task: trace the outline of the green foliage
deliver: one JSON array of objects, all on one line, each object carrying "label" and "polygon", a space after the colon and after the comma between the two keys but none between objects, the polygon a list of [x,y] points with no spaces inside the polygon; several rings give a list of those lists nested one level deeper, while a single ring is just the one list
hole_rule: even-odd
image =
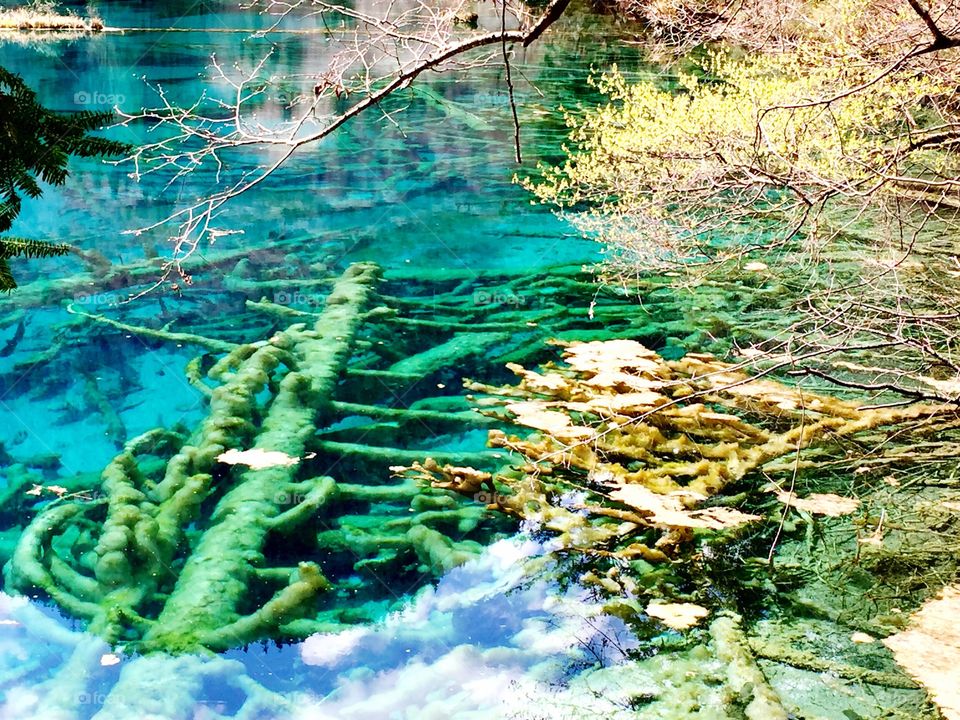
[{"label": "green foliage", "polygon": [[[526,183],[543,201],[594,211],[580,215],[583,226],[617,247],[629,249],[643,266],[664,261],[717,260],[711,241],[765,230],[764,221],[773,222],[781,239],[801,229],[812,237],[819,212],[830,206],[848,217],[905,198],[943,203],[945,179],[960,176],[960,160],[954,150],[956,121],[956,71],[927,57],[891,64],[874,49],[885,36],[864,0],[845,0],[822,10],[818,30],[796,44],[751,53],[712,48],[701,51],[697,72],[681,76],[677,91],[666,91],[654,81],[628,82],[615,67],[594,82],[609,101],[579,117],[570,117],[572,146],[565,164],[545,169],[542,180]],[[905,53],[911,48],[901,40],[896,47]]]},{"label": "green foliage", "polygon": [[9,266],[8,260],[13,257],[36,258],[43,258],[66,255],[72,249],[68,244],[54,243],[31,239],[8,237],[0,239],[0,291],[10,291],[18,287]]},{"label": "green foliage", "polygon": [[8,237],[0,239],[0,258],[5,260],[14,257],[41,258],[66,255],[71,249],[69,245],[60,243],[52,243],[31,239]]},{"label": "green foliage", "polygon": [[[68,176],[67,164],[70,156],[87,157],[116,156],[126,151],[127,145],[89,134],[110,120],[112,114],[103,112],[82,112],[68,115],[46,109],[39,103],[36,95],[19,76],[0,67],[0,233],[8,231],[21,210],[23,197],[34,198],[42,196],[42,182],[60,186]],[[0,239],[0,290],[10,290],[16,287],[7,261],[13,257],[48,257],[67,253],[67,246],[13,238]]]},{"label": "green foliage", "polygon": [[0,290],[8,291],[16,288],[16,283],[8,263],[6,259],[0,259]]}]

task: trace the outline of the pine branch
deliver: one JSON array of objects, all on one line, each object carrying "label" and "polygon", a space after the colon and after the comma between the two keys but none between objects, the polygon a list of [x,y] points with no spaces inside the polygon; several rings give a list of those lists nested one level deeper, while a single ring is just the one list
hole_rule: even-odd
[{"label": "pine branch", "polygon": [[[35,92],[28,87],[18,75],[0,67],[0,233],[8,231],[21,210],[22,197],[40,198],[43,188],[40,181],[54,185],[62,185],[68,177],[68,163],[71,156],[84,157],[116,156],[129,151],[129,145],[90,134],[112,121],[113,113],[87,111],[69,114],[52,111],[40,105]],[[8,261],[13,257],[46,258],[63,255],[71,251],[69,245],[19,238],[0,238],[0,292],[17,288]]]},{"label": "pine branch", "polygon": [[12,237],[0,238],[0,260],[6,260],[14,257],[33,258],[46,258],[67,255],[72,249],[70,245],[61,243],[52,243],[38,240]]},{"label": "pine branch", "polygon": [[0,259],[0,291],[4,292],[8,292],[16,289],[17,284],[11,273],[9,265],[5,259]]}]

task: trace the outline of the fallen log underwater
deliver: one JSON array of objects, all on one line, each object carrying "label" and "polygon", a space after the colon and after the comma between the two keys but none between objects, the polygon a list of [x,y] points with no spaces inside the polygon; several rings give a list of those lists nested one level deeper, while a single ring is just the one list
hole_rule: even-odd
[{"label": "fallen log underwater", "polygon": [[[213,319],[174,331],[84,312],[70,326],[107,337],[135,335],[150,343],[196,346],[206,353],[188,366],[188,377],[210,405],[197,429],[157,428],[127,442],[92,487],[87,478],[62,482],[69,492],[39,510],[20,538],[6,572],[9,584],[30,595],[46,595],[109,642],[74,649],[78,668],[111,645],[134,654],[97,717],[189,705],[204,677],[231,684],[238,667],[213,652],[268,638],[290,640],[370,622],[401,604],[372,590],[378,579],[428,582],[478,554],[485,543],[515,525],[498,523],[488,505],[540,523],[568,548],[623,564],[674,558],[695,534],[722,529],[730,514],[695,507],[703,495],[715,500],[752,470],[777,461],[790,472],[790,454],[827,436],[854,435],[909,416],[910,411],[880,411],[859,418],[854,403],[836,402],[778,384],[759,384],[705,355],[667,361],[645,348],[571,344],[568,360],[582,353],[580,371],[551,367],[541,374],[510,365],[522,379],[520,391],[494,384],[506,375],[488,369],[514,361],[529,367],[556,352],[543,341],[638,336],[665,339],[680,332],[668,297],[661,311],[623,319],[624,296],[602,297],[592,312],[560,312],[597,292],[574,271],[557,277],[515,275],[381,278],[376,266],[357,263],[338,278],[311,280],[330,294],[297,308],[265,299],[277,281],[245,282],[243,308],[270,328],[256,339],[228,340]],[[512,424],[524,430],[520,438],[495,430],[492,453],[409,446],[412,428],[428,439]],[[776,695],[760,682],[754,653],[742,637],[728,653],[744,671],[730,685],[750,702],[781,712]],[[252,717],[285,717],[285,700],[248,682],[238,688]],[[386,480],[386,465],[431,456],[456,466],[476,465],[476,472],[430,466],[430,477]],[[584,585],[617,594],[637,588],[629,573],[583,574]],[[573,487],[563,471],[591,478],[583,508],[557,503]],[[487,367],[469,388],[482,395],[477,413],[458,392],[460,374]],[[759,411],[775,418],[775,428],[754,426],[739,415]],[[652,506],[648,494],[612,493],[632,486],[672,499]],[[647,425],[636,418],[675,400]],[[607,423],[599,437],[587,439],[582,428]],[[241,463],[232,466],[224,459],[230,450],[241,451]],[[148,677],[156,691],[138,693]],[[801,408],[810,422],[795,426]],[[742,393],[728,394],[723,386],[733,383]]]},{"label": "fallen log underwater", "polygon": [[[337,592],[315,560],[306,558],[290,567],[271,566],[268,545],[333,507],[346,506],[356,513],[361,503],[374,508],[385,488],[341,485],[329,477],[303,477],[317,425],[327,424],[338,411],[333,398],[376,289],[380,270],[371,264],[356,264],[340,276],[312,324],[296,323],[262,341],[234,346],[206,374],[222,384],[210,390],[208,416],[190,437],[159,428],[131,440],[103,472],[95,500],[63,499],[41,510],[23,533],[5,573],[8,586],[30,594],[40,590],[73,615],[86,619],[92,632],[139,651],[191,651],[235,647],[267,637],[298,637],[339,624],[336,609],[323,620],[310,616],[318,594]],[[389,491],[419,511],[411,517],[389,517],[382,532],[341,527],[338,532],[313,533],[312,557],[322,557],[324,545],[340,553],[354,552],[362,534],[373,557],[355,557],[356,565],[385,571],[392,564],[414,564],[440,573],[477,553],[477,542],[449,538],[436,528],[460,528],[463,535],[479,523],[476,510],[441,497],[432,501],[415,486],[400,484]],[[290,461],[266,467],[229,466],[220,460],[230,450],[283,454]],[[459,424],[460,416],[412,411],[414,419]],[[349,403],[339,411],[358,409]]]},{"label": "fallen log underwater", "polygon": [[[207,353],[186,366],[188,379],[210,406],[196,429],[158,427],[127,441],[92,488],[88,477],[39,481],[27,471],[11,485],[8,501],[21,507],[26,489],[52,485],[59,493],[31,496],[39,511],[18,540],[5,571],[8,588],[47,596],[103,638],[137,652],[219,650],[267,638],[291,639],[375,618],[384,608],[376,596],[349,603],[337,600],[355,573],[435,577],[475,555],[505,525],[491,517],[482,504],[463,503],[446,491],[426,491],[416,483],[389,481],[387,465],[412,461],[429,451],[409,446],[409,436],[446,437],[499,423],[470,409],[452,382],[450,394],[431,398],[428,391],[464,362],[495,367],[530,346],[542,350],[542,338],[587,325],[599,332],[603,321],[603,302],[595,317],[562,317],[555,306],[534,302],[530,276],[477,274],[425,279],[408,277],[383,280],[377,266],[359,262],[338,277],[311,280],[328,292],[303,310],[263,298],[277,282],[248,282],[245,312],[281,326],[255,341],[236,342],[195,332],[144,325],[70,307],[69,328],[175,346],[197,346]],[[452,450],[433,454],[449,462],[496,466],[507,453]],[[222,460],[228,451],[278,454],[286,460],[269,467],[231,466]],[[438,297],[455,305],[457,322],[432,322]],[[480,315],[491,316],[499,331],[490,333]],[[45,294],[39,289],[26,295],[28,305]],[[584,285],[565,285],[562,292],[582,292]],[[583,276],[579,267],[559,277]],[[510,300],[492,304],[494,293]]]}]

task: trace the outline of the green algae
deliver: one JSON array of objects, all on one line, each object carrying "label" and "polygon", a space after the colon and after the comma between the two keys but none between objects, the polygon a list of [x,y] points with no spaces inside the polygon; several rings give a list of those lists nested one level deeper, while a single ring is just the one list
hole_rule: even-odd
[{"label": "green algae", "polygon": [[[99,333],[137,334],[152,342],[194,345],[208,352],[187,364],[187,378],[207,401],[207,413],[192,432],[182,427],[153,429],[128,441],[92,484],[89,475],[62,480],[65,493],[29,498],[37,515],[20,536],[5,571],[8,587],[48,597],[112,643],[143,651],[186,651],[226,649],[266,637],[290,638],[377,618],[403,601],[378,597],[371,587],[397,577],[406,587],[443,574],[477,554],[502,525],[480,504],[465,503],[446,493],[386,479],[386,465],[420,456],[420,451],[402,446],[411,430],[450,435],[498,422],[471,411],[460,395],[411,395],[406,406],[392,407],[391,396],[445,376],[452,361],[469,358],[480,367],[497,363],[489,348],[494,341],[501,359],[548,333],[590,325],[593,333],[604,320],[580,316],[575,322],[532,298],[552,281],[549,273],[382,279],[376,266],[358,263],[338,278],[314,278],[313,285],[328,290],[319,308],[275,304],[263,298],[271,283],[249,281],[248,314],[275,323],[262,340],[228,341],[210,321],[179,329],[143,326],[96,313],[78,312],[74,320]],[[220,460],[229,449],[280,454],[292,462],[261,468],[228,465]],[[553,294],[568,301],[591,287],[581,267],[558,272]],[[503,454],[450,449],[445,456],[451,461],[496,463]],[[22,502],[25,489],[44,481],[27,473],[10,490],[7,503]],[[431,323],[437,297],[450,304],[451,323]],[[515,331],[491,333],[479,318],[493,315]],[[516,300],[491,309],[482,293],[490,290]],[[338,468],[336,479],[323,472],[323,462]]]},{"label": "green algae", "polygon": [[[138,649],[174,652],[232,648],[267,636],[286,636],[292,625],[302,634],[318,626],[300,622],[312,616],[317,621],[317,595],[335,591],[316,562],[308,559],[273,573],[265,554],[271,536],[289,535],[341,495],[335,480],[325,477],[298,479],[300,458],[306,455],[317,425],[328,421],[336,385],[350,354],[380,274],[375,266],[361,264],[350,267],[336,283],[311,328],[296,323],[264,342],[235,346],[208,371],[221,384],[211,390],[208,417],[189,438],[159,428],[132,440],[101,475],[101,497],[91,502],[59,501],[40,511],[22,535],[6,571],[7,585],[25,592],[42,591],[70,613],[89,620],[91,630],[114,642],[133,642]],[[403,524],[371,533],[367,549],[381,553],[385,537],[429,572],[439,575],[476,554],[481,546],[445,537],[431,526],[437,524],[470,530],[478,520],[460,518],[461,507],[441,504]],[[235,447],[284,454],[294,462],[266,467],[226,467],[219,458]],[[388,496],[411,500],[409,490],[376,488],[368,492],[347,486],[342,501],[374,504]],[[158,465],[145,459],[165,452],[172,453],[155,480],[144,469]],[[251,589],[265,583],[275,588],[251,605]],[[356,542],[353,538],[339,544],[342,550],[354,553]],[[270,389],[273,397],[265,403],[257,398]],[[204,530],[196,534],[190,524],[199,522]],[[317,535],[318,547],[332,544]]]}]

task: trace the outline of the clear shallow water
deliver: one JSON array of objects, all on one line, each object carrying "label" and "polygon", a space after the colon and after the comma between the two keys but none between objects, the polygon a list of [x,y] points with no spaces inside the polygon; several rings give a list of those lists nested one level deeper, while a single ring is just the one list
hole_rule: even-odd
[{"label": "clear shallow water", "polygon": [[[278,326],[249,312],[243,302],[265,294],[279,304],[310,310],[320,306],[326,290],[302,284],[317,271],[334,275],[352,262],[371,260],[396,273],[395,292],[425,293],[418,281],[451,270],[472,282],[474,321],[497,321],[521,296],[497,296],[498,280],[485,281],[485,272],[513,273],[598,259],[598,251],[511,182],[513,153],[502,71],[492,67],[467,77],[443,76],[428,81],[445,102],[409,92],[401,129],[371,116],[350,124],[330,140],[297,156],[267,183],[231,207],[220,224],[243,230],[204,254],[214,258],[244,248],[251,261],[240,273],[237,259],[197,271],[197,284],[182,294],[162,292],[117,309],[127,287],[95,280],[31,308],[24,337],[0,363],[0,430],[8,495],[0,543],[5,561],[36,505],[26,506],[15,497],[29,487],[74,482],[95,489],[98,474],[126,440],[155,427],[196,427],[207,411],[201,393],[184,379],[184,367],[198,351],[177,343],[152,342],[66,314],[60,303],[130,323],[170,326],[245,343],[267,337]],[[328,559],[324,568],[340,589],[323,611],[347,628],[311,637],[302,643],[232,650],[219,659],[114,657],[110,648],[48,605],[0,595],[2,718],[177,717],[485,717],[522,715],[544,697],[590,705],[599,716],[614,717],[617,707],[569,688],[579,669],[596,664],[598,638],[622,637],[621,650],[604,649],[604,662],[616,661],[632,640],[619,621],[603,617],[582,589],[559,590],[547,576],[532,582],[521,571],[521,559],[542,553],[538,544],[512,538],[510,525],[486,519],[458,528],[455,541],[469,543],[475,559],[448,573],[391,567],[371,580],[349,560]],[[144,77],[185,102],[200,94],[210,54],[251,63],[265,51],[266,41],[222,30],[260,27],[263,19],[224,3],[166,4],[164,10],[111,1],[99,9],[110,27],[179,27],[190,32],[114,34],[40,46],[0,45],[0,64],[21,73],[47,106],[66,111],[121,105],[133,109],[156,101]],[[66,186],[48,189],[42,201],[26,203],[14,232],[96,250],[117,266],[166,252],[161,239],[123,234],[160,217],[214,179],[205,169],[165,191],[160,175],[133,184],[122,167],[78,161]],[[539,90],[521,82],[526,160],[522,173],[557,150],[565,128],[543,111],[591,99],[585,80],[589,64],[636,63],[622,49],[608,50],[600,32],[580,39],[576,24],[553,43],[530,50],[522,71]],[[346,390],[366,401],[402,407],[436,396],[456,395],[462,376],[497,378],[503,361],[494,354],[471,356],[428,372],[428,385],[398,390],[356,382]],[[386,423],[375,427],[380,444],[419,450],[478,451],[484,447],[484,431],[440,431]],[[276,74],[308,73],[323,59],[322,39],[293,34],[277,42]],[[388,503],[350,506],[329,527],[363,541],[370,527],[413,509]],[[385,464],[322,455],[310,470],[373,486],[389,483]],[[43,279],[83,270],[77,257],[46,264],[17,263],[18,278],[28,293]],[[414,329],[388,339],[402,356],[442,340],[440,331]],[[356,440],[355,417],[320,432],[332,440]],[[0,316],[4,344],[15,336],[21,317],[12,308]],[[537,342],[543,332],[523,327],[495,346]],[[238,173],[265,158],[236,157],[230,172]],[[571,304],[570,314],[585,319],[590,296]],[[264,111],[280,117],[284,96]],[[273,547],[274,555],[296,557],[296,551]],[[237,279],[268,284],[237,289]],[[364,340],[383,343],[375,331]]]},{"label": "clear shallow water", "polygon": [[[215,659],[192,658],[173,668],[152,658],[127,658],[113,666],[111,649],[97,637],[64,628],[65,622],[18,599],[0,595],[0,608],[7,623],[2,650],[5,662],[33,669],[29,681],[7,681],[0,717],[141,717],[153,707],[156,717],[195,717],[306,718],[355,718],[536,717],[548,707],[551,717],[568,717],[572,706],[592,717],[631,717],[623,706],[631,691],[627,684],[605,698],[592,697],[590,689],[570,684],[579,669],[601,662],[615,666],[636,644],[620,620],[606,616],[583,589],[560,592],[547,579],[531,582],[521,563],[544,552],[539,544],[519,538],[494,544],[476,560],[454,570],[410,600],[405,609],[373,625],[363,625],[334,634],[317,634],[298,644],[227,652]],[[195,687],[189,676],[203,678]]]},{"label": "clear shallow water", "polygon": [[[878,643],[860,646],[840,617],[871,622],[880,609],[903,604],[859,562],[799,581],[811,553],[809,532],[784,537],[778,554],[784,574],[761,572],[748,558],[765,558],[771,544],[761,533],[726,545],[703,544],[692,563],[652,566],[641,560],[621,569],[641,587],[628,597],[573,580],[608,567],[551,551],[550,538],[487,512],[482,497],[461,498],[391,479],[388,465],[432,455],[482,465],[486,429],[441,416],[466,409],[461,379],[506,383],[508,359],[531,365],[555,356],[542,342],[549,337],[629,337],[681,355],[696,326],[731,333],[743,310],[742,295],[718,289],[696,305],[664,287],[643,298],[643,312],[547,267],[596,260],[600,253],[513,185],[511,134],[501,72],[494,68],[467,77],[430,77],[430,92],[405,94],[403,131],[370,115],[305,153],[231,209],[221,223],[245,233],[224,238],[192,268],[197,282],[183,293],[161,292],[117,308],[132,284],[141,287],[157,276],[147,258],[166,252],[161,237],[124,235],[203,191],[214,178],[205,170],[164,192],[160,175],[132,184],[121,167],[78,162],[67,185],[26,206],[17,233],[67,242],[104,256],[15,266],[24,287],[0,311],[0,562],[7,562],[33,515],[76,506],[44,550],[60,588],[75,571],[88,577],[106,513],[100,473],[132,437],[162,427],[175,435],[137,457],[138,488],[162,505],[155,483],[181,441],[210,416],[203,376],[224,352],[189,342],[152,339],[75,313],[103,314],[113,322],[199,334],[220,343],[252,343],[291,333],[290,322],[313,318],[265,313],[251,306],[263,297],[297,313],[323,310],[330,284],[350,263],[373,259],[387,270],[375,301],[398,311],[399,320],[376,315],[364,321],[334,399],[373,406],[374,412],[347,405],[321,415],[293,472],[302,487],[281,486],[260,508],[283,513],[321,486],[306,481],[329,475],[339,488],[301,525],[269,532],[251,562],[269,571],[248,581],[235,607],[239,615],[260,608],[300,561],[315,562],[331,583],[311,612],[267,633],[287,642],[236,642],[223,654],[137,654],[144,634],[133,616],[107,623],[112,647],[48,602],[13,594],[9,574],[0,601],[0,718],[278,718],[620,718],[724,720],[741,717],[754,682],[737,677],[713,625],[682,635],[643,615],[648,597],[683,598],[743,611],[752,636],[793,643],[841,665],[893,671],[893,661]],[[188,102],[201,93],[209,54],[253,63],[265,49],[263,41],[222,30],[257,27],[261,19],[223,3],[165,3],[162,11],[118,0],[100,6],[110,26],[183,27],[189,32],[113,35],[34,47],[0,44],[0,63],[23,73],[49,106],[70,111],[114,100],[130,108],[153,102],[142,75]],[[523,71],[540,90],[521,84],[526,171],[557,152],[566,129],[548,110],[594,102],[582,68],[613,63],[643,70],[605,22],[575,15],[562,33],[527,54]],[[799,718],[929,717],[924,694],[761,659],[766,678]],[[247,487],[248,474],[207,464],[217,483],[193,517],[182,521],[168,574],[157,581],[135,563],[107,565],[103,575],[157,588],[137,609],[151,622],[178,599],[200,618],[205,606],[190,599],[185,567],[218,564],[197,548],[236,514],[217,511],[235,489]],[[277,45],[275,73],[307,72],[326,56],[318,36],[290,35]],[[261,435],[283,371],[257,393],[240,448]],[[592,301],[617,306],[623,321],[607,327],[589,318]],[[849,479],[805,477],[817,491],[847,492]],[[259,154],[232,157],[231,174],[265,161]],[[860,558],[858,530],[837,528]],[[264,104],[266,117],[282,117],[280,96]],[[226,557],[246,536],[239,533],[217,549]],[[415,417],[388,413],[409,407],[422,412]]]},{"label": "clear shallow water", "polygon": [[[373,260],[385,268],[478,272],[488,269],[516,270],[598,259],[598,246],[581,238],[547,209],[531,206],[526,192],[512,183],[513,172],[534,172],[537,160],[557,151],[565,128],[543,112],[562,102],[571,105],[586,93],[587,69],[570,70],[569,57],[582,55],[584,42],[568,34],[560,43],[531,52],[525,72],[539,90],[524,82],[526,163],[522,169],[515,167],[502,71],[494,67],[464,78],[453,75],[430,79],[429,87],[450,100],[444,106],[408,93],[402,129],[369,114],[326,141],[301,153],[265,184],[229,207],[219,224],[243,232],[220,240],[215,250],[226,252],[245,247],[254,258],[276,238],[311,237],[310,259],[337,269],[359,260]],[[66,111],[107,108],[111,99],[127,109],[156,105],[156,95],[144,78],[188,103],[209,87],[204,77],[212,53],[248,63],[260,57],[270,43],[241,35],[200,30],[182,33],[129,33],[24,47],[9,43],[0,45],[0,62],[22,74],[48,107]],[[185,198],[193,198],[214,182],[213,172],[203,168],[183,183],[164,189],[168,176],[148,175],[138,184],[127,178],[130,168],[76,160],[66,186],[47,189],[42,201],[27,202],[13,232],[98,251],[113,263],[127,263],[169,252],[162,233],[139,237],[124,233],[164,217]],[[197,394],[177,378],[186,355],[175,348],[159,348],[142,358],[137,344],[110,350],[129,356],[126,375],[140,374],[129,400],[137,409],[115,408],[132,430],[170,424],[169,408],[191,405]],[[56,451],[74,472],[99,469],[114,451],[98,441],[97,415],[88,413],[83,427],[71,427],[71,443],[51,443],[47,417],[30,398],[21,400],[26,381],[9,377],[4,400],[12,417],[4,426],[6,440],[26,431],[20,451],[31,454]],[[121,27],[248,28],[266,22],[256,14],[233,9],[229,3],[185,4],[161,11],[127,3],[109,3],[101,8],[108,25]],[[200,280],[181,300],[171,292],[119,310],[126,318],[156,315],[158,306],[167,319],[228,304],[238,324],[243,322],[242,301],[223,296],[221,286]],[[313,36],[283,36],[274,73],[306,73],[323,60],[310,46],[320,41]],[[33,349],[50,346],[46,329],[64,318],[53,310],[35,315],[21,353],[0,360],[0,369],[11,369]],[[78,288],[69,296],[85,311],[98,311],[126,298],[125,288]],[[43,264],[17,263],[20,284],[54,273],[68,275],[84,268],[74,256]],[[298,288],[278,283],[271,294],[316,302],[319,292],[307,297]],[[231,171],[236,174],[266,160],[253,154],[237,158]],[[624,57],[609,57],[603,45],[586,47],[598,66]],[[134,142],[142,136],[118,128],[116,137]],[[65,402],[68,416],[74,409],[60,392],[48,405]],[[269,262],[291,259],[279,254]],[[281,97],[272,111],[280,114]]]}]

